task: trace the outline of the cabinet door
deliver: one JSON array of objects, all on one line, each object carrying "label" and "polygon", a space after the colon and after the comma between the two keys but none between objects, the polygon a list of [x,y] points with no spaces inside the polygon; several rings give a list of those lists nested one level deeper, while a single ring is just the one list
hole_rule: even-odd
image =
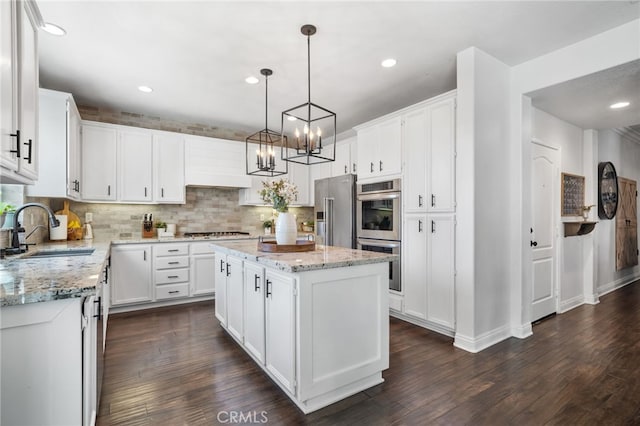
[{"label": "cabinet door", "polygon": [[358,172],[357,166],[358,156],[358,149],[357,138],[353,138],[353,139],[349,145],[350,145],[350,173],[353,174],[357,174]]},{"label": "cabinet door", "polygon": [[15,9],[16,2],[10,1],[0,1],[0,165],[10,170],[18,170],[18,161],[16,153],[12,152],[17,149],[17,138],[11,135],[17,131],[17,72],[16,39],[13,35],[17,28],[16,24]]},{"label": "cabinet door", "polygon": [[295,184],[298,190],[298,194],[292,205],[306,206],[310,205],[309,190],[310,173],[309,169],[313,166],[308,166],[296,163],[291,163],[289,166],[289,177],[290,181]]},{"label": "cabinet door", "polygon": [[28,178],[38,180],[38,135],[37,131],[38,105],[38,86],[39,88],[37,45],[37,25],[32,15],[27,2],[18,2],[19,6],[19,53],[19,80],[20,84],[19,97],[19,120],[21,151],[21,157],[19,167],[19,173]]},{"label": "cabinet door", "polygon": [[267,270],[265,283],[266,339],[266,367],[286,389],[295,394],[295,294],[295,279]]},{"label": "cabinet door", "polygon": [[151,272],[151,245],[128,245],[115,247],[111,249],[112,272],[112,305],[120,305],[143,302],[148,302],[152,300]]},{"label": "cabinet door", "polygon": [[227,272],[227,326],[230,333],[240,341],[243,339],[243,317],[244,299],[243,295],[244,291],[243,268],[243,263],[241,259],[227,255],[227,262],[226,266]]},{"label": "cabinet door", "polygon": [[428,110],[429,121],[428,126],[429,145],[428,184],[430,190],[428,208],[430,212],[453,212],[455,205],[454,201],[455,159],[455,98],[451,98],[430,106]]},{"label": "cabinet door", "polygon": [[351,159],[350,155],[351,141],[343,141],[345,142],[338,143],[336,147],[336,160],[331,163],[332,170],[331,175],[335,177],[346,174],[351,174]]},{"label": "cabinet door", "polygon": [[82,132],[81,150],[82,162],[82,182],[81,191],[83,200],[112,201],[116,200],[116,129],[89,125],[82,125]]},{"label": "cabinet door", "polygon": [[215,315],[222,325],[226,326],[227,322],[227,278],[226,255],[218,253],[215,253],[215,260]]},{"label": "cabinet door", "polygon": [[404,267],[402,275],[404,294],[405,313],[416,318],[427,319],[427,216],[423,214],[420,215],[409,215],[405,216],[402,260]]},{"label": "cabinet door", "polygon": [[403,134],[405,159],[404,160],[405,167],[403,185],[404,183],[403,199],[406,213],[426,211],[427,201],[426,197],[427,151],[427,112],[425,108],[408,113],[404,117]]},{"label": "cabinet door", "polygon": [[245,299],[244,322],[244,346],[263,366],[265,361],[265,319],[264,278],[264,269],[260,266],[249,262],[245,262],[244,267],[244,293]]},{"label": "cabinet door", "polygon": [[453,329],[455,322],[454,299],[455,266],[454,259],[455,220],[453,215],[432,215],[428,217],[429,222],[428,227],[429,236],[428,243],[428,269],[429,273],[427,290],[428,310],[428,320]]},{"label": "cabinet door", "polygon": [[184,164],[184,140],[181,135],[175,134],[163,133],[154,136],[154,200],[161,203],[185,204]]},{"label": "cabinet door", "polygon": [[195,255],[191,257],[191,296],[200,296],[213,294],[215,290],[215,271],[216,263],[214,254],[205,254],[201,255]]},{"label": "cabinet door", "polygon": [[119,201],[146,202],[152,201],[152,171],[153,151],[152,134],[148,132],[119,131],[118,151],[120,174],[119,189]]},{"label": "cabinet door", "polygon": [[373,165],[377,168],[377,174],[381,176],[392,175],[401,173],[402,150],[402,126],[401,117],[397,117],[379,124],[379,133],[377,153],[377,164]]},{"label": "cabinet door", "polygon": [[74,199],[80,199],[81,181],[81,163],[80,140],[81,118],[73,99],[67,99],[67,151],[68,155],[67,162],[67,197]]},{"label": "cabinet door", "polygon": [[358,131],[357,142],[357,171],[358,179],[362,179],[375,176],[377,172],[377,158],[378,156],[377,149],[379,137],[379,130],[377,125]]}]

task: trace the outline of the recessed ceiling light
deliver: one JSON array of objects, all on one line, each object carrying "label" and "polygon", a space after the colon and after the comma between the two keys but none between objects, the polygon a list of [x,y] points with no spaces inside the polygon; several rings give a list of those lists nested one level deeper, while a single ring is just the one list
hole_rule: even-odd
[{"label": "recessed ceiling light", "polygon": [[138,90],[145,93],[150,93],[154,90],[151,87],[142,85],[144,86],[138,86]]},{"label": "recessed ceiling light", "polygon": [[245,78],[246,83],[251,84],[255,84],[259,83],[259,79],[253,76],[252,76]]},{"label": "recessed ceiling light", "polygon": [[46,32],[53,35],[58,36],[63,36],[67,33],[66,32],[63,28],[57,25],[50,23],[44,23],[41,28]]},{"label": "recessed ceiling light", "polygon": [[294,116],[289,116],[286,118],[290,121],[295,121],[298,119]]},{"label": "recessed ceiling light", "polygon": [[395,66],[397,62],[396,60],[392,58],[389,58],[382,61],[381,64],[382,67],[389,68]]},{"label": "recessed ceiling light", "polygon": [[611,109],[618,109],[626,107],[630,105],[630,102],[624,101],[622,102],[618,102],[611,105],[610,106]]}]

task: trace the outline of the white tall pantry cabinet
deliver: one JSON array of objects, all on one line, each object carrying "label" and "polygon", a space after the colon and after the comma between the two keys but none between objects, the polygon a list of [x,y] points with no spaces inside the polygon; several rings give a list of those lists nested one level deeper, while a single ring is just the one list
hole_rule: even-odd
[{"label": "white tall pantry cabinet", "polygon": [[455,92],[450,92],[408,108],[403,114],[403,136],[404,150],[403,195],[402,292],[389,294],[399,302],[392,305],[400,308],[391,311],[392,315],[451,336],[455,329],[455,181]]}]

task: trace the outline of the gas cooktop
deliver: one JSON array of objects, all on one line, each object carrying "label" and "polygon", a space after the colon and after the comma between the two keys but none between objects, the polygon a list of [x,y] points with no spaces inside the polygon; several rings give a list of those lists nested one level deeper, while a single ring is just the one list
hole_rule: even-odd
[{"label": "gas cooktop", "polygon": [[184,235],[186,237],[215,237],[230,236],[251,235],[247,232],[237,231],[201,231],[199,232],[185,232]]}]

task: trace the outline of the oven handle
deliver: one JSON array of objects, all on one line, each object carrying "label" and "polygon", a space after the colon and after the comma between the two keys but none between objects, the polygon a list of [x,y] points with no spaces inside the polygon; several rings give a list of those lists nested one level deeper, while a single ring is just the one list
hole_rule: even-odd
[{"label": "oven handle", "polygon": [[399,199],[401,194],[400,192],[384,192],[382,193],[374,193],[358,194],[357,199],[360,201],[376,200]]},{"label": "oven handle", "polygon": [[372,240],[370,240],[358,239],[357,241],[359,245],[363,245],[370,246],[388,248],[398,248],[402,245],[401,244],[400,242],[380,242]]}]

